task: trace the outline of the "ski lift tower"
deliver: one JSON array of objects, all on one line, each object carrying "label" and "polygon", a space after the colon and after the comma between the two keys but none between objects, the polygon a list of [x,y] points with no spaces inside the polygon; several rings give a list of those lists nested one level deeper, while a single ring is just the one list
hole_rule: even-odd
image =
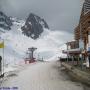
[{"label": "ski lift tower", "polygon": [[34,51],[38,48],[32,47],[30,48],[28,48],[29,55],[30,59],[30,63],[35,61],[34,55]]},{"label": "ski lift tower", "polygon": [[30,60],[31,59],[35,58],[34,57],[34,51],[38,48],[32,47],[27,49],[29,50],[27,51],[31,52],[30,55],[31,53],[30,57],[31,56]]},{"label": "ski lift tower", "polygon": [[38,48],[32,47],[27,49],[29,50],[25,53],[29,56],[25,59],[25,64],[27,64],[27,62],[31,63],[35,62],[34,53],[34,51]]}]

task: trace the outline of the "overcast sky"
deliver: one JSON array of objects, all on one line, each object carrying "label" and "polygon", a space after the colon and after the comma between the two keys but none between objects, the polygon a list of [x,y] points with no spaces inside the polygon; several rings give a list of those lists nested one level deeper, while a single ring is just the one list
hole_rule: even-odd
[{"label": "overcast sky", "polygon": [[42,17],[46,20],[49,25],[51,29],[56,30],[61,30],[61,31],[63,30],[69,32],[73,32],[76,25],[78,24],[80,16],[82,6],[83,2],[83,0],[0,0],[0,9],[4,11],[8,16],[15,16],[19,18],[26,18],[30,12],[34,13],[41,17]]}]

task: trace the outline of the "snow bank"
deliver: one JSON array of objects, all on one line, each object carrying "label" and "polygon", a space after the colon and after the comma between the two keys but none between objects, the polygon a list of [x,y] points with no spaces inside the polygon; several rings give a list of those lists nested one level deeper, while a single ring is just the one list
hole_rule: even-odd
[{"label": "snow bank", "polygon": [[9,67],[4,67],[4,73],[13,72],[11,71],[16,71],[18,69],[12,66],[7,66]]}]

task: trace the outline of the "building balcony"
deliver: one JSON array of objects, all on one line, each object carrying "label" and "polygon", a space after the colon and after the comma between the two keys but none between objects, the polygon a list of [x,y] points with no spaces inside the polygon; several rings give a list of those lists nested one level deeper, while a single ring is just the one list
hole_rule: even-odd
[{"label": "building balcony", "polygon": [[61,52],[68,54],[80,54],[81,53],[81,49],[79,48],[74,49],[64,50]]}]

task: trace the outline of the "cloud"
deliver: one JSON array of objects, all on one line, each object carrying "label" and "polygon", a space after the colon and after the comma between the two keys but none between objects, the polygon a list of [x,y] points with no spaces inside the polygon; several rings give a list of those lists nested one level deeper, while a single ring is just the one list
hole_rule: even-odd
[{"label": "cloud", "polygon": [[71,32],[72,33],[76,25],[78,24],[81,10],[82,4],[83,3],[82,0],[0,0],[0,6],[2,7],[0,7],[7,15],[11,16],[15,16],[19,18],[26,18],[30,12],[32,12],[40,16],[41,17],[42,17],[46,20],[50,27],[50,28],[54,30],[54,29],[57,30],[63,30],[69,32]]}]

